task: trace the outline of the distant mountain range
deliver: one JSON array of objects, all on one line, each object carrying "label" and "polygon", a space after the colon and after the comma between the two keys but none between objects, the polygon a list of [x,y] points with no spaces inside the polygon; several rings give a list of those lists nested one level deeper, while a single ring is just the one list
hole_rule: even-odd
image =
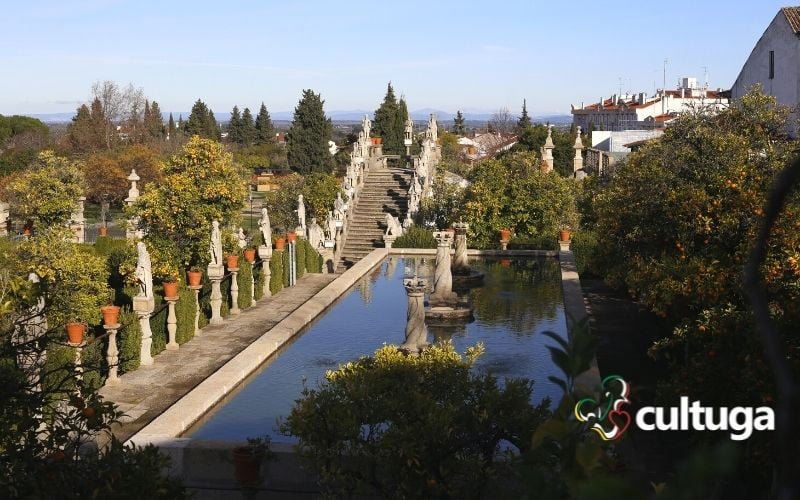
[{"label": "distant mountain range", "polygon": [[[410,111],[412,121],[427,121],[431,113],[436,114],[438,122],[451,124],[455,117],[455,113],[428,108]],[[333,111],[326,113],[333,121],[350,122],[357,122],[362,120],[365,114],[373,118],[374,111],[358,110],[344,110],[342,111]],[[40,120],[45,123],[61,123],[70,122],[74,115],[74,112],[62,113],[26,114],[26,115]],[[533,122],[547,122],[555,124],[571,123],[572,119],[571,115],[564,114],[532,116]],[[463,112],[466,121],[480,121],[485,122],[491,120],[493,113],[477,112]],[[293,111],[279,111],[269,114],[274,121],[291,121],[293,117]],[[215,118],[220,122],[227,122],[230,117],[230,112],[215,112]],[[172,112],[173,118],[177,121],[180,116],[188,118],[190,112]],[[166,123],[169,116],[169,112],[162,114]],[[516,120],[518,115],[511,114],[512,118]]]}]

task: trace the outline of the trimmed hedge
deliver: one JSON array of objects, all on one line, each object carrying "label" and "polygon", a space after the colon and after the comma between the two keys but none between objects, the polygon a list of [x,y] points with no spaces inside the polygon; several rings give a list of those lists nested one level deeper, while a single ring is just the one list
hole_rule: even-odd
[{"label": "trimmed hedge", "polygon": [[175,311],[177,319],[176,342],[179,344],[183,344],[194,337],[194,322],[196,310],[194,291],[182,285],[179,289],[179,299],[175,306]]},{"label": "trimmed hedge", "polygon": [[237,279],[239,291],[237,304],[240,309],[245,309],[251,307],[252,303],[252,281],[253,269],[252,264],[245,259],[241,259]]},{"label": "trimmed hedge", "polygon": [[270,290],[273,295],[277,294],[284,286],[284,254],[288,253],[285,251],[275,251],[270,262],[270,269],[271,273],[270,280]]},{"label": "trimmed hedge", "polygon": [[258,260],[253,268],[253,272],[255,280],[255,299],[258,300],[263,297],[263,289],[265,277],[263,271],[263,264]]},{"label": "trimmed hedge", "polygon": [[133,371],[139,368],[140,364],[141,330],[137,314],[132,311],[130,307],[125,307],[121,310],[120,317],[120,322],[122,326],[118,332],[117,338],[119,363],[119,374]]},{"label": "trimmed hedge", "polygon": [[393,248],[437,248],[437,243],[432,232],[418,225],[411,225],[404,233],[404,234],[397,238],[393,244]]}]

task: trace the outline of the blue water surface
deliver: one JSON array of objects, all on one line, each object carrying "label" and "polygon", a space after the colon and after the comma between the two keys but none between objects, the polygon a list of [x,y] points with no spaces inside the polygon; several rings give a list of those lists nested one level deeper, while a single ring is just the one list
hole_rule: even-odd
[{"label": "blue water surface", "polygon": [[[390,257],[368,274],[325,313],[273,357],[184,434],[189,437],[204,439],[242,440],[248,437],[269,435],[274,442],[293,442],[291,437],[281,435],[277,430],[278,421],[288,414],[304,385],[314,388],[328,370],[335,369],[341,364],[372,353],[384,343],[403,343],[408,299],[401,280],[416,274],[427,279],[432,289],[433,259]],[[475,260],[469,265],[486,275],[483,287],[465,291],[475,308],[473,323],[447,326],[428,325],[430,342],[450,339],[460,352],[480,341],[485,345],[485,353],[476,364],[476,369],[488,371],[502,379],[524,377],[534,380],[534,403],[548,396],[557,403],[562,391],[546,377],[559,374],[545,347],[554,342],[542,335],[542,331],[554,331],[566,339],[566,329],[558,263],[555,259]]]}]

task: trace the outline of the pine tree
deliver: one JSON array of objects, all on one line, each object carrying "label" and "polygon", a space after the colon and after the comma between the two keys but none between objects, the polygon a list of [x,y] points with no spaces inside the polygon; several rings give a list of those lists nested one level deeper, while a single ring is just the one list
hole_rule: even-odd
[{"label": "pine tree", "polygon": [[193,106],[189,117],[185,125],[185,131],[189,136],[198,135],[202,137],[212,138],[213,133],[209,130],[208,113],[209,111],[204,102],[198,99]]},{"label": "pine tree", "polygon": [[330,173],[333,168],[333,162],[328,147],[328,142],[331,138],[332,126],[330,119],[326,118],[323,107],[324,103],[320,94],[315,94],[312,89],[303,90],[303,95],[295,110],[292,124],[287,135],[287,157],[290,168],[302,174],[307,174],[313,172],[321,172]]},{"label": "pine tree", "polygon": [[255,120],[256,135],[255,142],[257,144],[271,143],[274,139],[275,131],[270,116],[264,103],[262,102],[259,112]]},{"label": "pine tree", "polygon": [[209,107],[206,119],[206,128],[209,135],[206,137],[219,141],[221,134],[221,130],[219,124],[216,119],[213,111]]},{"label": "pine tree", "polygon": [[94,124],[91,112],[86,104],[82,104],[78,109],[67,129],[68,139],[73,148],[78,151],[91,151],[102,147],[102,138],[94,128]]},{"label": "pine tree", "polygon": [[382,104],[375,112],[373,124],[373,133],[383,139],[383,152],[390,154],[402,154],[404,151],[404,123],[398,126],[398,118],[401,113],[391,84],[389,82],[386,95]]},{"label": "pine tree", "polygon": [[528,114],[526,105],[526,101],[524,98],[523,103],[522,112],[517,124],[517,133],[520,133],[532,125],[531,119]]},{"label": "pine tree", "polygon": [[180,114],[179,117],[177,129],[181,134],[185,134],[186,132],[186,122],[185,124],[182,118],[182,114]]},{"label": "pine tree", "polygon": [[151,139],[161,140],[164,135],[164,129],[163,118],[158,104],[156,101],[152,101],[148,113],[146,104],[146,110],[144,118],[144,124]]},{"label": "pine tree", "polygon": [[254,142],[256,134],[256,130],[254,124],[253,118],[249,108],[246,107],[242,113],[241,126],[241,133],[242,143],[246,146],[250,146]]},{"label": "pine tree", "polygon": [[167,134],[167,138],[171,140],[175,140],[176,134],[176,125],[172,114],[170,111],[168,122]]},{"label": "pine tree", "polygon": [[228,134],[227,137],[230,142],[238,144],[242,143],[242,123],[240,114],[238,106],[234,106],[231,113],[231,117],[228,124],[227,130]]},{"label": "pine tree", "polygon": [[403,146],[401,150],[402,155],[405,151],[405,126],[406,122],[409,117],[409,114],[406,102],[404,97],[401,97],[398,103],[398,112],[396,118],[396,127],[401,133],[400,137],[400,141]]},{"label": "pine tree", "polygon": [[465,119],[461,111],[459,109],[454,119],[454,127],[453,132],[457,135],[462,135],[462,136],[466,134]]}]

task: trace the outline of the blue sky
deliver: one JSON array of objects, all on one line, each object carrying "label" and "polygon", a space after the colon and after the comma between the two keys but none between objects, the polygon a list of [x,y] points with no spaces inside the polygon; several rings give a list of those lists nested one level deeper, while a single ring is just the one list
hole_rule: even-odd
[{"label": "blue sky", "polygon": [[525,97],[533,114],[568,113],[570,104],[595,101],[622,89],[651,92],[662,85],[663,60],[668,57],[667,86],[672,88],[680,76],[695,76],[702,82],[705,65],[711,87],[729,88],[759,37],[785,1],[719,0],[682,3],[657,1],[451,1],[447,0],[361,1],[286,0],[268,1],[35,0],[4,3],[0,47],[4,55],[0,83],[0,114],[66,112],[87,100],[94,80],[113,80],[123,85],[132,82],[166,111],[187,111],[198,97],[217,112],[229,111],[235,104],[257,108],[263,100],[272,112],[292,110],[305,87],[321,93],[327,110],[375,109],[383,97],[388,80],[406,97],[411,109],[471,110],[492,111],[504,106],[517,113]]}]

